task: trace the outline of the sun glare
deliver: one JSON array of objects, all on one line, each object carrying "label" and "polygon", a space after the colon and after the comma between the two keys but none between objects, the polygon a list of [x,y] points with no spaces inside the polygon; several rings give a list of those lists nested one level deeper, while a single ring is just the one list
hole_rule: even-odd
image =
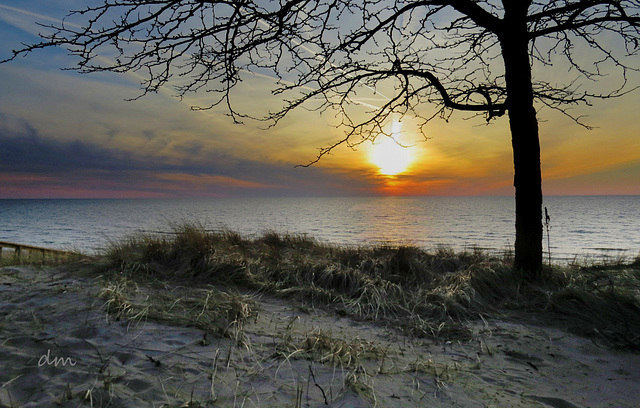
[{"label": "sun glare", "polygon": [[374,144],[370,158],[371,163],[379,167],[379,173],[385,175],[391,176],[399,174],[407,170],[412,161],[412,157],[410,149],[399,144],[397,141],[401,124],[394,121],[392,125],[392,134],[393,138],[380,136]]}]

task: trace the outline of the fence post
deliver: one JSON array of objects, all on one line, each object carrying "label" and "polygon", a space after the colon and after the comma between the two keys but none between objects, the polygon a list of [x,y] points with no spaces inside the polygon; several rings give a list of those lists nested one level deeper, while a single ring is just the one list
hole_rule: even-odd
[{"label": "fence post", "polygon": [[18,260],[21,258],[22,254],[22,250],[21,246],[16,246],[14,250],[14,257],[17,261]]}]

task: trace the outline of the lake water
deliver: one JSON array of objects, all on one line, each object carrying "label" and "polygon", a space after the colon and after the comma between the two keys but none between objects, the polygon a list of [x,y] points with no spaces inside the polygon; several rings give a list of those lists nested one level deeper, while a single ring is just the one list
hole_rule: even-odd
[{"label": "lake water", "polygon": [[[309,234],[323,241],[340,244],[363,245],[381,243],[411,244],[429,249],[444,245],[459,249],[477,247],[500,251],[512,249],[514,241],[514,197],[363,197],[333,198],[272,198],[89,200],[0,200],[0,240],[59,249],[71,249],[93,252],[105,247],[109,242],[142,231],[170,231],[170,225],[187,221],[196,222],[208,229],[227,228],[252,237],[270,229],[280,232]],[[551,196],[544,199],[551,218],[549,238],[552,257],[557,260],[626,256],[633,257],[640,255],[640,196]],[[543,247],[547,250],[546,230]]]}]

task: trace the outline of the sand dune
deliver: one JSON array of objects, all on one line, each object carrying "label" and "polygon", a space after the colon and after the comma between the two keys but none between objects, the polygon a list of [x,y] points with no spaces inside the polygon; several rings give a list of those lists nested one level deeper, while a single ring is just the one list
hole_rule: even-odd
[{"label": "sand dune", "polygon": [[103,286],[100,279],[73,269],[45,269],[23,266],[0,268],[0,407],[196,407],[203,406],[248,407],[318,406],[353,407],[637,407],[640,400],[640,355],[610,350],[591,341],[554,328],[499,321],[480,322],[474,328],[473,341],[438,343],[404,336],[394,330],[340,316],[340,311],[322,310],[263,295],[254,297],[260,312],[245,325],[242,338],[217,337],[197,328],[155,322],[143,318],[116,320],[105,311],[105,301],[98,296]]}]

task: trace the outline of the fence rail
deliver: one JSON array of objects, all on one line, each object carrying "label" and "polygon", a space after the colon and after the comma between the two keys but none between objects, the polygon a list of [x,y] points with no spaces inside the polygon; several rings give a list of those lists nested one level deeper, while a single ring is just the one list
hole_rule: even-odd
[{"label": "fence rail", "polygon": [[[44,262],[48,259],[58,260],[66,258],[73,254],[73,252],[53,249],[35,246],[0,241],[0,258],[2,258],[6,255],[12,256],[16,260],[40,260]],[[8,252],[4,250],[8,248]]]}]

